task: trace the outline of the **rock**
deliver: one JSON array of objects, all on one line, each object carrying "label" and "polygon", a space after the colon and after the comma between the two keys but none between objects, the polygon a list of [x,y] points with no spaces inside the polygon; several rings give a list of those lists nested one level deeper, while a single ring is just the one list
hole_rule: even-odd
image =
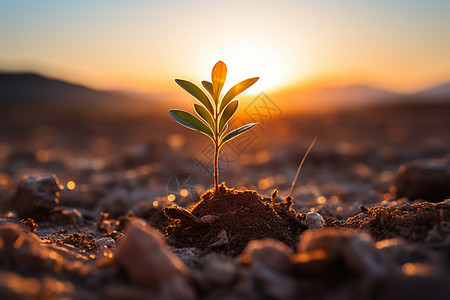
[{"label": "rock", "polygon": [[394,180],[393,184],[396,188],[396,197],[408,197],[410,200],[421,199],[432,202],[438,202],[450,197],[450,160],[424,160],[422,161],[416,161],[400,169]]},{"label": "rock", "polygon": [[82,215],[78,209],[72,208],[55,207],[50,213],[49,218],[52,222],[54,222],[58,224],[73,225],[81,225],[84,220],[83,216]]},{"label": "rock", "polygon": [[267,239],[260,241],[251,241],[244,250],[242,258],[243,262],[249,263],[249,270],[258,290],[261,290],[267,298],[274,299],[293,299],[298,297],[297,283],[294,277],[291,276],[292,266],[290,259],[290,249],[284,244],[274,240]]},{"label": "rock", "polygon": [[202,217],[201,217],[199,221],[197,222],[202,223],[209,224],[213,223],[219,219],[219,216],[215,215],[206,215]]},{"label": "rock", "polygon": [[316,272],[324,272],[328,269],[337,267],[336,262],[345,263],[345,268],[340,267],[341,270],[348,269],[362,276],[376,276],[384,273],[385,269],[373,243],[369,234],[353,230],[324,229],[317,231],[306,231],[301,237],[298,248],[299,252],[294,259],[299,263],[300,270]]},{"label": "rock", "polygon": [[60,191],[60,183],[58,179],[55,175],[46,175],[39,177],[30,177],[22,179],[19,183],[15,193],[11,201],[11,208],[15,210],[19,217],[24,218],[42,219],[48,216],[51,210],[59,203],[58,198]]},{"label": "rock", "polygon": [[112,238],[108,237],[104,238],[102,238],[98,239],[95,243],[98,248],[106,247],[111,249],[115,249],[116,247],[116,243]]},{"label": "rock", "polygon": [[23,272],[31,271],[44,272],[50,272],[61,269],[65,262],[59,254],[41,245],[39,241],[33,236],[20,230],[17,224],[5,223],[0,226],[0,245],[4,245],[0,249],[0,266],[7,266],[11,267],[15,270]]},{"label": "rock", "polygon": [[36,230],[38,226],[34,221],[33,219],[29,218],[26,220],[22,219],[20,222],[19,227],[23,229],[26,232],[35,233]]},{"label": "rock", "polygon": [[308,230],[311,230],[322,229],[324,226],[325,221],[321,215],[315,212],[308,212],[306,216],[306,220],[305,220],[301,222],[302,224],[303,225],[308,227]]},{"label": "rock", "polygon": [[188,283],[188,275],[184,264],[177,256],[170,252],[164,242],[160,233],[154,229],[148,226],[142,220],[133,220],[127,228],[125,236],[118,245],[116,253],[116,260],[126,271],[131,280],[138,284],[154,288],[159,290],[160,294],[170,299],[194,299],[195,295],[193,290]]},{"label": "rock", "polygon": [[23,299],[23,300],[30,299],[38,299],[41,291],[41,287],[40,283],[37,279],[31,278],[26,278],[12,272],[0,270],[0,294],[2,295],[2,299],[12,299],[16,300]]},{"label": "rock", "polygon": [[229,242],[227,235],[227,233],[225,229],[224,229],[220,231],[217,237],[217,241],[214,242],[209,245],[209,248],[211,248],[223,246],[228,244]]},{"label": "rock", "polygon": [[73,284],[55,279],[56,278],[46,277],[41,281],[34,278],[27,278],[11,272],[0,270],[0,294],[3,300],[15,299],[56,299],[71,299],[74,295],[75,290]]}]

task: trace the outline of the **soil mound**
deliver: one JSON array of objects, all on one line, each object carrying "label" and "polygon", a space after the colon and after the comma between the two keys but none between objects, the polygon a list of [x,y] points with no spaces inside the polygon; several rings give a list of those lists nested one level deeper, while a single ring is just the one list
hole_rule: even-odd
[{"label": "soil mound", "polygon": [[[212,250],[223,252],[232,256],[239,255],[250,240],[269,238],[278,240],[293,248],[298,228],[292,228],[293,223],[277,214],[272,203],[266,200],[255,191],[240,191],[226,188],[223,183],[220,187],[221,195],[215,195],[212,189],[201,196],[201,201],[189,210],[174,206],[165,208],[164,212],[173,224],[166,229],[166,235],[170,237],[169,241],[176,247],[196,247],[207,251]],[[295,212],[290,212],[289,217],[296,219]]]},{"label": "soil mound", "polygon": [[344,220],[327,221],[330,227],[358,228],[369,231],[372,236],[377,240],[400,237],[410,242],[443,242],[450,233],[449,225],[450,213],[450,200],[436,204],[427,202],[415,204],[405,204],[398,207],[388,207],[376,206],[369,208],[361,205],[361,213]]}]

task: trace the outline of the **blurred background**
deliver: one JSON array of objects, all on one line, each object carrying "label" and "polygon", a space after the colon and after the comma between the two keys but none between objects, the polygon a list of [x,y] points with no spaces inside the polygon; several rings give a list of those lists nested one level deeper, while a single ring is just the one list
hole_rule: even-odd
[{"label": "blurred background", "polygon": [[259,127],[224,147],[221,157],[221,180],[231,187],[256,189],[267,196],[273,188],[279,188],[282,196],[286,195],[302,156],[315,136],[319,138],[306,162],[293,196],[313,203],[390,200],[394,196],[390,185],[399,168],[416,159],[440,159],[448,157],[450,148],[450,2],[442,0],[422,1],[236,1],[51,1],[35,1],[0,1],[0,198],[11,194],[18,179],[25,175],[56,173],[66,191],[64,204],[69,205],[86,198],[91,202],[119,186],[137,201],[157,197],[197,199],[199,193],[212,186],[212,148],[207,138],[180,126],[170,119],[167,109],[177,108],[192,111],[194,99],[175,84],[174,78],[183,78],[199,84],[201,80],[209,80],[212,67],[220,59],[228,65],[227,88],[248,77],[260,76],[260,80],[242,96],[238,115],[234,117],[233,126],[249,121],[259,121]]}]

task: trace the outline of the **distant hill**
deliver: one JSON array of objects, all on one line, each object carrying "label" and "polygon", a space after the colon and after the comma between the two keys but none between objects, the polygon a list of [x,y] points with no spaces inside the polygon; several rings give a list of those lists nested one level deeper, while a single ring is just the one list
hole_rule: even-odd
[{"label": "distant hill", "polygon": [[[54,118],[63,118],[74,115],[91,118],[97,118],[131,116],[133,117],[155,115],[167,110],[173,103],[166,95],[158,94],[146,94],[118,91],[101,91],[32,73],[0,73],[0,114],[17,116],[21,118],[31,118],[35,116],[46,116]],[[305,111],[330,110],[356,108],[403,103],[419,103],[450,102],[450,83],[448,83],[411,94],[400,94],[364,85],[355,85],[336,87],[310,87],[306,88],[296,87],[285,91],[270,93],[270,97],[279,104],[289,106],[291,111]]]},{"label": "distant hill", "polygon": [[450,82],[448,83],[443,84],[433,87],[429,88],[411,95],[409,96],[412,98],[423,100],[439,101],[443,101],[445,102],[450,101]]},{"label": "distant hill", "polygon": [[413,102],[422,102],[426,103],[441,102],[450,102],[450,83],[409,94],[405,94],[397,93],[364,85],[355,85],[335,87],[310,87],[294,89],[280,92],[272,97],[277,98],[294,105],[294,110],[312,111],[319,110],[336,110],[352,108],[360,108],[380,105],[384,105]]},{"label": "distant hill", "polygon": [[83,86],[45,77],[40,75],[29,73],[0,73],[0,101],[3,103],[8,103],[12,104],[17,101],[32,102],[40,101],[57,103],[60,102],[64,102],[67,104],[72,101],[82,102],[94,99],[100,101],[110,97],[115,97],[111,93],[96,91]]},{"label": "distant hill", "polygon": [[156,113],[161,108],[161,102],[157,100],[157,95],[151,95],[106,91],[98,91],[84,86],[42,76],[37,74],[29,73],[0,73],[0,105],[3,111],[9,113],[14,112],[17,114],[24,113],[28,116],[35,114],[42,114],[53,117],[77,114],[106,116],[141,115],[148,115]]}]

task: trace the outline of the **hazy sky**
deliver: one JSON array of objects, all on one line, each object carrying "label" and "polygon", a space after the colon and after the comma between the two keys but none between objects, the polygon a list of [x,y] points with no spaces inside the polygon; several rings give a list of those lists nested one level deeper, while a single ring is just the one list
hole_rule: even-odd
[{"label": "hazy sky", "polygon": [[366,83],[399,91],[411,91],[450,80],[450,0],[408,1],[390,0],[368,1],[354,0],[326,1],[322,0],[308,1],[132,1],[98,0],[94,1],[0,0],[0,70],[30,70],[99,88],[134,88],[158,91],[175,88],[174,78],[179,77],[195,81],[208,78],[213,65],[219,59],[227,63],[232,82],[252,76],[260,76],[261,80],[255,90],[269,90],[291,84],[308,84],[321,82],[342,83]]}]

